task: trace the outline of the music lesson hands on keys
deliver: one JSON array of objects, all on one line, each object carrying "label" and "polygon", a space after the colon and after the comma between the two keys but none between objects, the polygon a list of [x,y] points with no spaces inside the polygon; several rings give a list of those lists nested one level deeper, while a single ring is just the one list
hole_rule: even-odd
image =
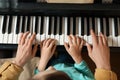
[{"label": "music lesson hands on keys", "polygon": [[107,36],[108,41],[108,45],[110,46],[119,47],[120,45],[120,18],[118,17],[82,17],[70,17],[52,16],[34,16],[12,15],[0,15],[0,44],[17,44],[20,36],[20,33],[29,31],[31,34],[35,32],[36,34],[36,42],[39,42],[45,39],[49,38],[53,38],[57,40],[58,41],[58,45],[62,45],[69,40],[67,40],[67,35],[73,34],[74,35],[82,37],[83,39],[87,41],[87,42],[92,44],[92,40],[90,34],[90,29],[92,29],[96,32],[95,33],[99,35],[99,32],[101,32],[105,35]]}]

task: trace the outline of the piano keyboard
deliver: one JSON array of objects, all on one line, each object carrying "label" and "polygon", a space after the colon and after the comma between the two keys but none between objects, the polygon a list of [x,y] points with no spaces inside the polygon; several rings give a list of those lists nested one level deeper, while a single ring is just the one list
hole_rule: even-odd
[{"label": "piano keyboard", "polygon": [[107,36],[109,46],[120,47],[120,18],[118,17],[70,17],[52,16],[23,16],[5,15],[0,15],[0,44],[17,44],[19,39],[20,35],[21,32],[25,32],[29,31],[31,33],[36,33],[36,42],[39,42],[45,39],[49,38],[53,38],[57,40],[58,41],[58,45],[63,45],[65,41],[66,43],[67,41],[67,35],[69,35],[71,34],[79,36],[85,39],[87,42],[92,44],[92,42],[90,34],[90,29],[93,29],[98,36],[100,31],[101,32],[105,35]]}]

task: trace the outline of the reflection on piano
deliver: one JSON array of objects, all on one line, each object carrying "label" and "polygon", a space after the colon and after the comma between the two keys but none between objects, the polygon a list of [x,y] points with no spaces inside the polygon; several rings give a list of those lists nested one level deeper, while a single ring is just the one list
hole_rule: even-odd
[{"label": "reflection on piano", "polygon": [[5,8],[0,10],[0,49],[16,49],[20,34],[22,32],[30,31],[30,33],[36,33],[36,42],[39,42],[47,38],[53,38],[58,40],[58,45],[61,46],[65,43],[63,42],[67,42],[67,35],[69,35],[71,34],[79,36],[86,40],[87,42],[92,44],[90,33],[90,29],[92,29],[96,32],[95,33],[99,35],[99,32],[101,32],[107,36],[109,46],[112,48],[115,48],[115,51],[119,49],[120,45],[120,17],[119,19],[120,13],[120,5],[108,4],[86,4],[82,5],[78,4],[62,4],[42,3],[19,3],[17,7],[13,8]]}]

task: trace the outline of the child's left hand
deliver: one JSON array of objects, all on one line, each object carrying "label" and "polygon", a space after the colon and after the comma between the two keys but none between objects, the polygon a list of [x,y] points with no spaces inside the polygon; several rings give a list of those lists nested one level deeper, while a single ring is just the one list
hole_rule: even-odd
[{"label": "child's left hand", "polygon": [[54,39],[49,39],[51,38],[47,39],[41,42],[40,44],[41,52],[41,56],[38,68],[40,71],[44,71],[49,60],[50,60],[54,53],[56,48],[56,40]]},{"label": "child's left hand", "polygon": [[67,51],[76,63],[80,63],[82,60],[81,53],[84,42],[84,40],[79,37],[71,35],[69,36],[68,37],[68,43],[64,43],[64,45]]}]

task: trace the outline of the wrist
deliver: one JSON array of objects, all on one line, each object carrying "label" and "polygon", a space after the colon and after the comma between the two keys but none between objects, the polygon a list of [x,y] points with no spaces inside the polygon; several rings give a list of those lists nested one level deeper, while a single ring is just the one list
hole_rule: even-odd
[{"label": "wrist", "polygon": [[99,66],[98,64],[97,68],[100,69],[111,70],[111,66],[109,65],[101,65]]},{"label": "wrist", "polygon": [[21,62],[17,61],[16,62],[15,60],[11,62],[18,66],[23,67],[24,66]]},{"label": "wrist", "polygon": [[40,60],[38,66],[38,70],[40,71],[44,71],[47,65],[48,61],[44,60]]},{"label": "wrist", "polygon": [[78,64],[83,60],[81,56],[75,56],[77,57],[73,57],[73,60],[76,61],[74,62]]}]

